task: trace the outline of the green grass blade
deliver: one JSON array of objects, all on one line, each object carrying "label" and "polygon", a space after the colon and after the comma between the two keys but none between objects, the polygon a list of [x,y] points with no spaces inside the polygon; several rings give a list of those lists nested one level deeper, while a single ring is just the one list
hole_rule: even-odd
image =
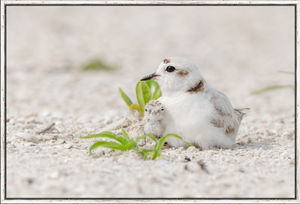
[{"label": "green grass blade", "polygon": [[179,136],[176,134],[168,134],[159,139],[155,147],[155,149],[160,150],[163,146],[165,142],[168,137],[175,137],[182,140],[188,144],[188,145],[193,146],[193,145],[185,141]]},{"label": "green grass blade", "polygon": [[146,137],[146,135],[141,136],[136,138],[136,142],[137,144],[139,140],[147,138]]},{"label": "green grass blade", "polygon": [[98,137],[106,137],[113,138],[117,136],[117,135],[111,132],[107,131],[104,131],[98,134],[91,135],[82,137],[79,138],[84,139],[86,139]]},{"label": "green grass blade", "polygon": [[157,157],[159,153],[158,149],[157,151],[156,149],[152,158],[152,160],[155,160]]},{"label": "green grass blade", "polygon": [[294,75],[296,73],[287,71],[279,70],[279,71],[280,73],[293,74]]},{"label": "green grass blade", "polygon": [[127,150],[134,149],[134,148],[137,144],[134,142],[136,141],[130,140],[126,143],[128,144],[122,145],[122,148],[121,146],[119,150],[123,151]]},{"label": "green grass blade", "polygon": [[128,135],[124,129],[123,128],[122,126],[122,133],[124,138],[128,141],[130,140],[129,136]]},{"label": "green grass blade", "polygon": [[118,148],[118,147],[122,145],[115,142],[100,141],[95,143],[89,148],[89,152],[90,154],[92,150],[97,148],[101,146],[104,147],[106,147],[114,149]]},{"label": "green grass blade", "polygon": [[153,136],[149,134],[145,135],[150,138],[156,143],[157,143],[157,139]]},{"label": "green grass blade", "polygon": [[150,88],[152,95],[152,99],[156,99],[155,100],[159,98],[160,96],[161,98],[161,91],[159,86],[157,82],[153,80],[148,80],[146,81],[145,81],[149,88]]},{"label": "green grass blade", "polygon": [[126,144],[128,141],[124,138],[117,135],[113,133],[108,131],[103,131],[105,132],[102,132],[98,134],[91,135],[83,137],[80,137],[80,139],[87,139],[99,137],[109,138],[114,139],[121,143],[122,144]]},{"label": "green grass blade", "polygon": [[155,137],[149,134],[145,135],[144,135],[136,138],[136,142],[137,142],[142,139],[145,139],[147,137],[151,138],[156,144],[157,142],[157,141]]},{"label": "green grass blade", "polygon": [[137,148],[136,153],[139,153],[143,155],[144,159],[145,160],[146,160],[148,155],[153,155],[154,154],[154,150],[146,149],[138,149]]},{"label": "green grass blade", "polygon": [[140,153],[144,155],[153,155],[154,154],[154,150],[146,149],[141,149],[136,152],[139,153]]},{"label": "green grass blade", "polygon": [[139,81],[136,87],[136,92],[137,100],[139,104],[139,105],[142,109],[144,111],[145,106],[152,98],[152,94],[150,89],[146,82],[142,81]]},{"label": "green grass blade", "polygon": [[142,155],[144,155],[144,160],[146,160],[148,155],[153,155],[154,153],[154,151],[152,150],[147,149],[143,149],[141,152]]},{"label": "green grass blade", "polygon": [[148,159],[147,158],[147,156],[152,156],[152,160],[156,159],[158,157],[165,157],[164,155],[160,154],[160,150],[157,150],[153,149],[155,150],[145,149],[140,149],[142,150],[138,150],[135,152],[142,154],[144,156],[144,160]]},{"label": "green grass blade", "polygon": [[255,95],[260,94],[268,91],[275,90],[285,88],[292,88],[295,86],[293,85],[280,85],[276,86],[273,86],[267,87],[263,89],[256,91],[255,91],[250,94],[257,94]]},{"label": "green grass blade", "polygon": [[120,91],[121,96],[128,106],[129,106],[129,108],[132,103],[131,99],[125,94],[121,88],[119,88],[119,93]]},{"label": "green grass blade", "polygon": [[96,148],[101,146],[104,147],[110,148],[114,150],[119,150],[123,151],[133,149],[136,145],[136,143],[132,140],[130,141],[126,144],[119,144],[115,142],[100,141],[95,143],[90,147],[89,152],[91,153],[92,150]]}]

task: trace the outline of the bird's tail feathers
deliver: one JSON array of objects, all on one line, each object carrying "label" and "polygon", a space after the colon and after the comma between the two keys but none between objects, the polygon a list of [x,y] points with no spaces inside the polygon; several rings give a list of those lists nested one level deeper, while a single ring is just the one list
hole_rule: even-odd
[{"label": "bird's tail feathers", "polygon": [[247,111],[251,109],[249,108],[243,108],[241,109],[234,109],[234,111],[235,111],[238,116],[239,114],[240,119],[242,119],[247,116],[247,113],[243,111]]}]

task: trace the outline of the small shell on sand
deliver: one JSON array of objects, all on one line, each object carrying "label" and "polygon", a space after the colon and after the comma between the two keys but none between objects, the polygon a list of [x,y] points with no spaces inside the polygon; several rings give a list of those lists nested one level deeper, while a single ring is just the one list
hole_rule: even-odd
[{"label": "small shell on sand", "polygon": [[70,144],[68,144],[64,145],[65,148],[69,149],[74,145]]},{"label": "small shell on sand", "polygon": [[38,143],[39,141],[34,135],[26,133],[16,133],[16,136],[20,138],[21,138],[33,143]]}]

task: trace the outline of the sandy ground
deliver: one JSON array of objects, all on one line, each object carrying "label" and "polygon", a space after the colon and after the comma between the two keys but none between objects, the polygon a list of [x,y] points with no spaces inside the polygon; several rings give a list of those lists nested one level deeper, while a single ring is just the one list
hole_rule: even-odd
[{"label": "sandy ground", "polygon": [[[184,197],[205,198],[235,197],[246,198],[294,198],[295,166],[294,89],[283,89],[259,95],[250,95],[251,92],[272,85],[294,84],[293,75],[279,73],[278,70],[294,71],[294,8],[286,7],[102,7],[35,7],[9,7],[7,23],[7,135],[7,197],[12,198],[74,197],[87,198],[119,197],[126,198]],[[243,141],[245,145],[235,145],[229,149],[211,149],[203,151],[195,148],[179,149],[170,148],[164,151],[165,157],[153,161],[149,160],[145,161],[132,151],[122,152],[118,151],[112,152],[105,148],[98,148],[92,156],[88,156],[88,149],[95,140],[81,140],[80,137],[110,129],[118,121],[130,116],[129,109],[119,95],[119,86],[135,101],[135,85],[141,77],[154,72],[161,61],[170,56],[178,56],[187,58],[195,62],[202,74],[209,83],[227,95],[235,108],[250,108],[249,116],[243,120],[237,138],[237,142]],[[120,68],[115,71],[83,71],[82,66],[91,60],[99,58]],[[39,136],[37,132],[54,122],[57,129]],[[37,143],[18,138],[20,134],[29,133],[38,139]],[[206,165],[202,169],[198,164],[200,160]]]}]

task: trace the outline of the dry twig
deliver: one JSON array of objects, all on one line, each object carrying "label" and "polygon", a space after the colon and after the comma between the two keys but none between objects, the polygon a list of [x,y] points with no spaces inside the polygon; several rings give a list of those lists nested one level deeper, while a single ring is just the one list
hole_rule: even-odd
[{"label": "dry twig", "polygon": [[53,123],[51,124],[44,129],[37,133],[40,134],[44,133],[52,128],[55,124],[56,123]]}]

